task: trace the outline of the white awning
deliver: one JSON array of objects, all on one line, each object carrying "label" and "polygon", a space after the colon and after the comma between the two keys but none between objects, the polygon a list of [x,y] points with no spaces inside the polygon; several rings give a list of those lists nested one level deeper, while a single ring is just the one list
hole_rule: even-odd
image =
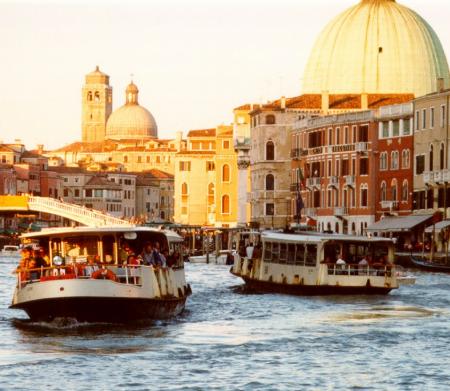
[{"label": "white awning", "polygon": [[433,233],[433,230],[437,233],[441,231],[443,229],[450,227],[450,220],[444,220],[437,223],[426,228],[425,232],[428,233]]},{"label": "white awning", "polygon": [[411,216],[393,217],[385,217],[379,221],[371,225],[367,229],[367,231],[374,232],[406,232],[410,231],[415,227],[425,222],[433,217],[433,215],[409,215]]}]

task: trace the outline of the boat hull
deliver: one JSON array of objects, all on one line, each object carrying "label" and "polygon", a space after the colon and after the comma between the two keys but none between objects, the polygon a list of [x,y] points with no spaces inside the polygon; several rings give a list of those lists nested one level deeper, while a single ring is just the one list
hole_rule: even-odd
[{"label": "boat hull", "polygon": [[247,288],[252,291],[258,292],[281,293],[285,294],[311,296],[318,295],[384,295],[389,293],[393,289],[389,287],[374,287],[369,285],[361,286],[315,285],[291,285],[253,279],[237,275],[237,276],[242,278],[246,284]]},{"label": "boat hull", "polygon": [[423,260],[412,256],[411,259],[413,266],[426,271],[450,273],[450,266],[435,263]]},{"label": "boat hull", "polygon": [[185,305],[186,297],[178,298],[163,298],[159,299],[139,298],[95,297],[65,297],[61,298],[51,298],[29,301],[12,305],[11,308],[24,310],[28,315],[32,321],[51,321],[57,318],[73,318],[80,322],[94,322],[125,323],[140,320],[149,320],[166,319],[180,314],[183,310]]}]

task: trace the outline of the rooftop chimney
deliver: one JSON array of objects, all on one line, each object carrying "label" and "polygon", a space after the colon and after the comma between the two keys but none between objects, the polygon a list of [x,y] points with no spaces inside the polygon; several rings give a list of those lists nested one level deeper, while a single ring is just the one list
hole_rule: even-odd
[{"label": "rooftop chimney", "polygon": [[285,96],[282,96],[280,100],[280,108],[284,110],[285,108],[286,110],[286,100]]},{"label": "rooftop chimney", "polygon": [[40,156],[41,155],[43,154],[44,146],[43,144],[37,144],[37,152]]},{"label": "rooftop chimney", "polygon": [[327,91],[323,91],[321,95],[321,109],[323,114],[328,114],[329,108],[329,92]]}]

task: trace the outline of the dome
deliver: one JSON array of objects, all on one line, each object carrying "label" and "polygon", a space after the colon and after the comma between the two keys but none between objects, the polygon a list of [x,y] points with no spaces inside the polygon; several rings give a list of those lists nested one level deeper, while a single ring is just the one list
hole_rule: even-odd
[{"label": "dome", "polygon": [[114,111],[110,116],[107,122],[105,139],[113,139],[117,140],[130,139],[155,138],[157,137],[157,126],[154,118],[148,110],[138,104],[138,95],[139,91],[136,85],[132,82],[127,86],[126,93],[126,101],[125,105]]},{"label": "dome", "polygon": [[329,23],[319,36],[312,51],[304,73],[303,86],[303,93],[320,93],[324,92],[335,93],[413,93],[416,97],[437,91],[437,78],[443,78],[445,88],[449,88],[449,69],[444,51],[437,35],[428,23],[415,12],[391,0],[362,0],[359,4],[345,11]]}]

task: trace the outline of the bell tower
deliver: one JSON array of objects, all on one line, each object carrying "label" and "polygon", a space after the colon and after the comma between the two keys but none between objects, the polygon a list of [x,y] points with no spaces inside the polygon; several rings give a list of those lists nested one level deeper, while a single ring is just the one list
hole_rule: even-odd
[{"label": "bell tower", "polygon": [[106,123],[112,111],[112,88],[109,84],[109,76],[99,70],[98,65],[95,70],[85,76],[85,84],[82,89],[82,142],[102,142],[105,138]]}]

